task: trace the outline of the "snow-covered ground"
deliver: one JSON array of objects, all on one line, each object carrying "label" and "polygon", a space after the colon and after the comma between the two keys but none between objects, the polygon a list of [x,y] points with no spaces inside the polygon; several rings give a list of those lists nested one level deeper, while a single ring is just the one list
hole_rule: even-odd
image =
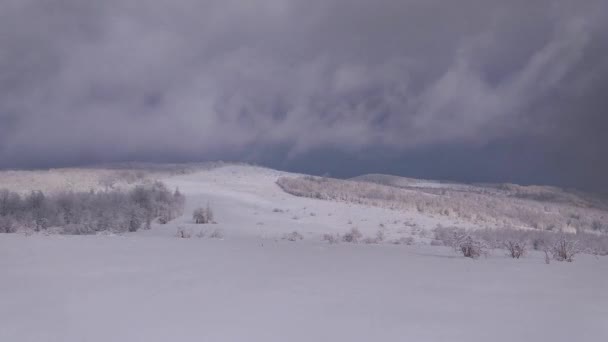
[{"label": "snow-covered ground", "polygon": [[[276,178],[289,174],[264,168],[230,165],[178,175],[164,175],[162,181],[171,187],[178,187],[187,197],[185,215],[165,225],[154,225],[152,229],[121,235],[80,236],[0,234],[0,341],[131,341],[470,341],[602,341],[608,338],[608,258],[580,255],[574,263],[544,263],[544,256],[534,252],[519,261],[505,257],[503,251],[495,251],[486,258],[472,260],[459,257],[450,249],[425,245],[435,225],[464,225],[449,216],[431,217],[419,213],[291,196],[276,186]],[[373,236],[381,229],[388,242],[409,236],[416,238],[413,246],[387,244],[329,244],[320,240],[324,233],[343,233],[356,226],[366,236]],[[208,204],[213,208],[217,225],[193,225],[191,210]],[[196,238],[200,230],[222,230],[225,239]],[[292,242],[280,239],[294,230],[305,236],[302,241]],[[174,237],[179,226],[192,233],[192,239]]]},{"label": "snow-covered ground", "polygon": [[608,261],[583,255],[574,263],[544,264],[542,256],[535,254],[518,262],[499,255],[475,261],[454,256],[450,250],[424,246],[330,245],[314,242],[261,241],[250,239],[173,239],[136,236],[37,236],[5,235],[0,238],[0,341],[79,341],[441,341],[601,341],[608,337]]}]

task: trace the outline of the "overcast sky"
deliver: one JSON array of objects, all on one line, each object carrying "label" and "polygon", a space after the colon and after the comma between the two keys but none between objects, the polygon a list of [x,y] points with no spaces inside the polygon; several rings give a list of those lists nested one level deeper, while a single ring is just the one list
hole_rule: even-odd
[{"label": "overcast sky", "polygon": [[4,0],[0,2],[0,168],[49,167],[129,160],[161,161],[244,160],[285,169],[347,177],[367,172],[394,173],[409,176],[459,180],[554,184],[608,192],[608,47],[608,0],[460,0],[450,1],[428,0],[150,0]]}]

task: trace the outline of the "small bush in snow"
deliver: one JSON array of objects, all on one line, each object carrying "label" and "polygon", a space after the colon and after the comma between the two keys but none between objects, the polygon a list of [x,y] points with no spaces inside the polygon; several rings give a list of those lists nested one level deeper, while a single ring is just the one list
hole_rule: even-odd
[{"label": "small bush in snow", "polygon": [[323,241],[326,241],[330,243],[331,244],[337,244],[340,240],[340,239],[339,235],[329,234],[324,234],[322,238]]},{"label": "small bush in snow", "polygon": [[524,256],[527,252],[527,245],[525,241],[508,240],[503,243],[503,247],[508,251],[508,255],[512,258],[519,259],[519,258]]},{"label": "small bush in snow", "polygon": [[[524,230],[509,228],[502,228],[498,229],[491,229],[472,231],[466,232],[474,238],[483,242],[487,248],[497,248],[506,249],[510,255],[511,251],[511,247],[524,247],[524,255],[528,246],[537,251],[546,252],[553,256],[554,254],[565,261],[568,259],[566,251],[573,250],[577,253],[586,253],[598,255],[608,255],[608,236],[603,234],[580,232],[573,234],[558,233],[549,231],[529,230]],[[439,227],[434,230],[435,238],[431,243],[435,245],[440,245],[453,246],[453,236],[455,233],[462,232],[463,229]],[[509,246],[509,242],[513,242],[513,246]],[[568,246],[573,243],[575,246]],[[557,244],[559,248],[554,248]]]},{"label": "small bush in snow", "polygon": [[86,235],[95,234],[95,231],[88,226],[83,224],[69,224],[65,226],[64,226],[62,230],[61,231],[62,234],[73,235]]},{"label": "small bush in snow", "polygon": [[380,243],[384,241],[385,237],[384,233],[380,230],[376,233],[376,236],[372,238],[373,237],[365,237],[367,238],[363,239],[363,243],[368,244],[376,244]]},{"label": "small bush in snow", "polygon": [[283,240],[286,240],[294,242],[299,240],[303,240],[304,237],[299,233],[297,231],[293,231],[295,232],[292,232],[283,236]]},{"label": "small bush in snow", "polygon": [[481,241],[475,238],[470,234],[464,231],[455,231],[450,242],[451,247],[456,251],[460,253],[465,257],[469,258],[476,259],[483,255],[487,254],[486,249],[486,245]]},{"label": "small bush in snow", "polygon": [[362,242],[365,244],[377,244],[378,242],[375,238],[369,237],[367,237],[362,240]]},{"label": "small bush in snow", "polygon": [[224,237],[223,231],[220,229],[215,229],[210,235],[209,237],[211,238],[218,239],[223,239]]},{"label": "small bush in snow", "polygon": [[362,236],[361,232],[356,228],[352,228],[350,231],[342,236],[342,240],[343,242],[352,243],[358,243]]},{"label": "small bush in snow", "polygon": [[539,251],[543,250],[546,245],[546,240],[541,237],[537,237],[532,239],[532,248],[535,250]]},{"label": "small bush in snow", "polygon": [[551,260],[550,256],[550,252],[548,247],[545,247],[543,251],[544,251],[545,257],[545,262],[546,264],[550,264],[550,260]]},{"label": "small bush in snow", "polygon": [[457,230],[457,228],[447,228],[438,226],[434,229],[435,241],[437,241],[437,245],[450,246],[452,246],[452,242],[453,238],[454,235]]},{"label": "small bush in snow", "polygon": [[392,241],[393,244],[398,245],[409,245],[407,246],[413,245],[415,241],[413,238],[414,237],[402,237],[398,239]]},{"label": "small bush in snow", "polygon": [[570,262],[574,261],[574,256],[581,251],[579,247],[578,241],[567,237],[565,235],[561,235],[553,245],[551,249],[551,253],[554,260],[559,261],[563,261]]},{"label": "small bush in snow", "polygon": [[594,231],[604,232],[608,230],[608,227],[605,227],[602,222],[598,220],[594,220],[591,224],[591,229]]},{"label": "small bush in snow", "polygon": [[376,239],[379,243],[380,242],[384,241],[385,237],[385,235],[383,231],[379,230],[376,235]]},{"label": "small bush in snow", "polygon": [[193,219],[196,224],[206,224],[213,223],[213,221],[214,217],[213,212],[209,205],[208,205],[204,208],[200,207],[196,209],[193,213]]},{"label": "small bush in snow", "polygon": [[191,231],[183,227],[178,227],[177,230],[176,236],[179,238],[191,238]]}]

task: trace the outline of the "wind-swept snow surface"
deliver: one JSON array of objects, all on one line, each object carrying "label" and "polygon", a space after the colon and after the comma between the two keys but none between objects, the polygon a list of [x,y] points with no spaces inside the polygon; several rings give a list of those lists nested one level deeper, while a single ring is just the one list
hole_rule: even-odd
[{"label": "wind-swept snow surface", "polygon": [[553,263],[547,266],[539,253],[517,261],[499,255],[476,261],[453,256],[451,251],[436,247],[410,246],[329,245],[314,242],[258,241],[244,239],[222,240],[94,236],[81,237],[1,235],[0,240],[0,341],[83,341],[363,341],[600,341],[608,337],[608,261],[583,255],[574,263]]}]

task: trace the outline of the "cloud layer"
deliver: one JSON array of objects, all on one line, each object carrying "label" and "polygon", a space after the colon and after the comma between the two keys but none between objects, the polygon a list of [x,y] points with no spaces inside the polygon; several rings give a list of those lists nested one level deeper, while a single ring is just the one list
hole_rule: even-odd
[{"label": "cloud layer", "polygon": [[[557,183],[589,187],[589,180],[598,181],[608,169],[604,155],[608,80],[608,25],[603,17],[608,10],[606,1],[529,1],[345,0],[209,0],[137,1],[133,0],[77,1],[6,0],[0,7],[0,167],[56,166],[71,163],[133,159],[180,160],[233,157],[273,161],[305,159],[315,163],[312,153],[330,149],[339,154],[357,154],[377,148],[402,161],[422,151],[458,146],[464,155],[470,150],[482,159],[495,152],[504,157],[506,146],[523,146],[537,152],[530,159],[544,159],[540,169],[548,173],[553,165],[570,164],[557,175],[547,175]],[[518,163],[522,181],[528,172],[526,159],[511,155],[507,163]],[[282,150],[280,157],[267,155]]]}]

